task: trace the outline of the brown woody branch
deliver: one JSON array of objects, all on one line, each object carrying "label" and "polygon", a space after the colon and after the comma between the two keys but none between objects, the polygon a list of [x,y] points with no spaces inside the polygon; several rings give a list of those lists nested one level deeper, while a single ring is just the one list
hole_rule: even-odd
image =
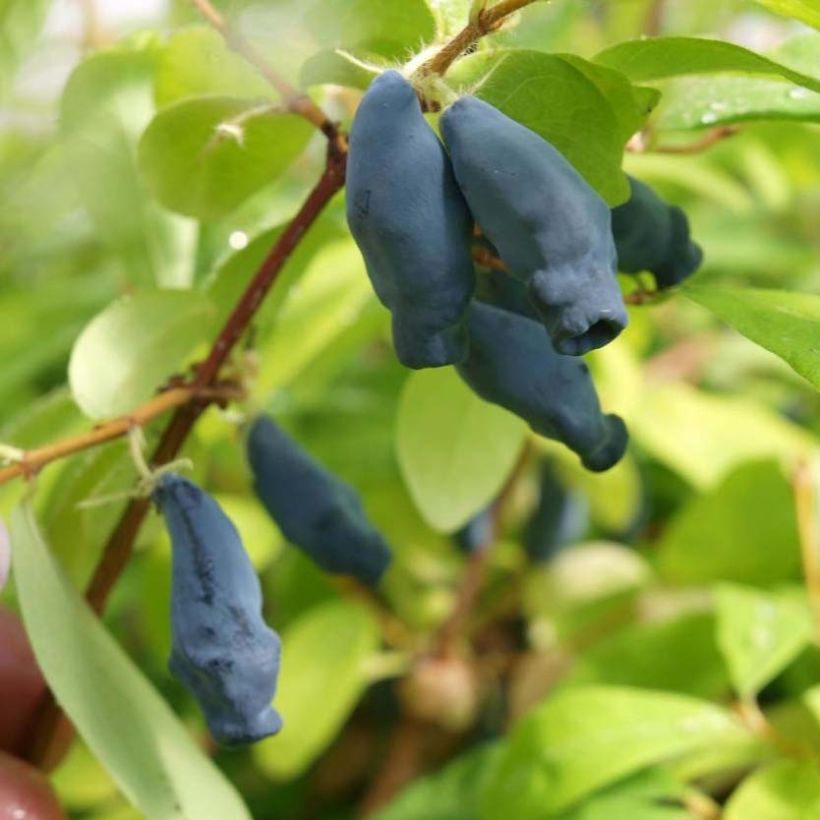
[{"label": "brown woody branch", "polygon": [[229,382],[214,387],[198,388],[192,385],[179,386],[166,390],[126,415],[98,425],[90,431],[25,452],[19,461],[0,470],[0,485],[22,476],[33,476],[47,464],[127,435],[132,427],[141,427],[170,410],[194,401],[223,402],[241,398],[244,392],[235,383]]},{"label": "brown woody branch", "polygon": [[626,150],[631,153],[653,153],[687,155],[694,155],[704,152],[718,143],[739,133],[740,127],[732,125],[728,125],[712,129],[698,139],[690,143],[680,144],[657,145],[652,143],[651,134],[645,131],[638,132],[626,145]]},{"label": "brown woody branch", "polygon": [[432,57],[419,68],[418,74],[422,76],[431,74],[444,75],[450,67],[458,58],[472,47],[483,37],[498,29],[510,15],[539,0],[501,0],[493,6],[479,10],[463,29],[457,34]]}]

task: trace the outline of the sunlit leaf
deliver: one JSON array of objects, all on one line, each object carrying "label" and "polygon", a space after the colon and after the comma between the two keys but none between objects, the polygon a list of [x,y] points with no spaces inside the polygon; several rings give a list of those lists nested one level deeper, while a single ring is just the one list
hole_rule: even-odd
[{"label": "sunlit leaf", "polygon": [[402,472],[411,494],[424,518],[436,529],[451,532],[457,529],[491,501],[507,479],[517,460],[526,435],[526,425],[515,416],[478,398],[450,368],[413,373],[407,380],[402,395],[397,423],[396,446]]},{"label": "sunlit leaf", "polygon": [[184,364],[185,358],[199,342],[207,339],[215,311],[208,300],[197,292],[175,291],[144,291],[117,301],[91,321],[75,343],[69,366],[69,378],[74,398],[83,411],[92,418],[102,418],[120,415],[144,402]]}]

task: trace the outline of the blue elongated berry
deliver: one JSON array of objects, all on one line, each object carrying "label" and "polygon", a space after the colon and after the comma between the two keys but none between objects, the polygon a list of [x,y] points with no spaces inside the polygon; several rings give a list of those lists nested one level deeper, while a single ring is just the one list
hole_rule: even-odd
[{"label": "blue elongated berry", "polygon": [[611,213],[606,204],[551,143],[486,103],[474,97],[464,97],[452,105],[442,116],[441,127],[459,185],[473,215],[513,275],[524,281],[558,352],[576,356],[607,344],[625,328],[628,320],[616,276],[616,254],[611,228]]},{"label": "blue elongated berry", "polygon": [[538,311],[529,296],[526,286],[519,280],[500,270],[480,270],[477,275],[477,282],[475,298],[480,301],[540,322]]},{"label": "blue elongated berry", "polygon": [[567,487],[558,477],[552,464],[548,461],[542,465],[539,486],[540,493],[538,503],[527,525],[524,537],[524,543],[528,554],[533,562],[539,563],[548,561],[564,548],[582,537],[588,526],[588,506],[585,496]]},{"label": "blue elongated berry", "polygon": [[649,186],[630,176],[631,197],[626,203],[612,210],[612,227],[618,255],[618,265],[621,272],[633,274],[648,271],[654,274],[658,289],[664,289],[676,285],[693,274],[700,266],[703,260],[703,250],[691,240],[689,224],[685,214],[679,207],[668,204]]},{"label": "blue elongated berry", "polygon": [[300,548],[317,564],[327,572],[354,576],[367,585],[375,585],[386,571],[391,559],[391,551],[381,535],[368,520],[359,497],[354,489],[323,467],[268,417],[260,416],[252,423],[247,442],[247,454],[254,478],[254,487],[258,496],[287,539]]},{"label": "blue elongated berry", "polygon": [[472,219],[454,178],[445,149],[424,118],[413,88],[397,71],[388,71],[372,82],[359,107],[351,130],[347,171],[347,217],[351,232],[361,251],[376,294],[392,314],[394,342],[398,359],[410,368],[436,367],[454,363],[466,357],[466,338],[462,321],[474,288],[474,273],[470,250]]},{"label": "blue elongated berry", "polygon": [[602,414],[596,392],[586,364],[578,358],[561,355],[555,351],[542,325],[524,316],[474,301],[468,313],[467,326],[470,339],[470,356],[456,368],[464,381],[482,398],[505,408],[526,420],[536,433],[560,441],[580,456],[583,463],[591,471],[604,471],[613,466],[624,454],[628,440],[627,428],[618,416]]},{"label": "blue elongated berry", "polygon": [[173,554],[171,613],[172,647],[169,666],[172,673],[198,701],[214,738],[225,745],[247,744],[277,733],[282,727],[281,717],[270,705],[276,691],[280,657],[280,639],[263,621],[260,584],[235,527],[213,498],[187,479],[169,473],[159,480],[153,498],[163,516],[171,538]]}]

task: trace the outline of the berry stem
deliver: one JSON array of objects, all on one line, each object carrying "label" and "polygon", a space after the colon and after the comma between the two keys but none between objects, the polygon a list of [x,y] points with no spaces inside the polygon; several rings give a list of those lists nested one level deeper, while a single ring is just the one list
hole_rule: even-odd
[{"label": "berry stem", "polygon": [[501,0],[495,5],[479,10],[463,28],[432,57],[419,68],[417,74],[421,76],[433,74],[444,75],[453,63],[483,37],[498,29],[505,20],[514,13],[540,0]]}]

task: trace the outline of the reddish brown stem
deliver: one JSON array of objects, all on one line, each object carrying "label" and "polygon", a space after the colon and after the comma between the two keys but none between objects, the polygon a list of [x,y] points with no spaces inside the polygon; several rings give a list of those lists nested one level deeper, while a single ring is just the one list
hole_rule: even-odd
[{"label": "reddish brown stem", "polygon": [[399,791],[418,774],[426,731],[423,725],[409,716],[404,716],[394,730],[390,740],[390,744],[383,764],[361,804],[360,813],[361,817],[368,817],[390,802]]},{"label": "reddish brown stem", "polygon": [[646,14],[644,25],[644,34],[649,37],[654,37],[659,36],[662,32],[667,3],[666,0],[652,0]]},{"label": "reddish brown stem", "polygon": [[235,384],[225,384],[214,388],[196,389],[187,385],[168,389],[126,415],[100,424],[88,431],[26,452],[20,461],[0,470],[0,485],[18,477],[34,475],[47,464],[127,435],[132,427],[144,425],[172,409],[185,405],[197,399],[212,402],[228,401],[242,396],[241,390]]},{"label": "reddish brown stem", "polygon": [[659,145],[653,144],[651,132],[647,131],[638,132],[626,145],[626,150],[631,153],[653,153],[687,155],[695,155],[704,152],[715,145],[738,134],[740,130],[739,126],[728,125],[712,129],[698,139],[690,143]]},{"label": "reddish brown stem", "polygon": [[419,69],[418,75],[444,75],[452,64],[464,53],[473,46],[484,36],[497,30],[510,16],[539,0],[500,0],[495,4],[480,10],[463,29],[459,32]]},{"label": "reddish brown stem", "polygon": [[468,634],[471,617],[474,613],[474,608],[483,589],[487,571],[487,565],[493,549],[498,540],[502,517],[511,495],[519,480],[526,470],[533,452],[533,445],[527,441],[513,470],[492,507],[493,524],[489,542],[470,556],[458,588],[455,604],[449,616],[439,628],[434,638],[431,654],[441,657],[448,655],[452,650],[454,645]]},{"label": "reddish brown stem", "polygon": [[346,154],[337,152],[331,148],[325,173],[309,196],[299,213],[284,232],[234,309],[206,359],[198,369],[195,385],[203,387],[211,383],[241,337],[289,257],[303,236],[330,200],[344,185],[346,162]]}]

